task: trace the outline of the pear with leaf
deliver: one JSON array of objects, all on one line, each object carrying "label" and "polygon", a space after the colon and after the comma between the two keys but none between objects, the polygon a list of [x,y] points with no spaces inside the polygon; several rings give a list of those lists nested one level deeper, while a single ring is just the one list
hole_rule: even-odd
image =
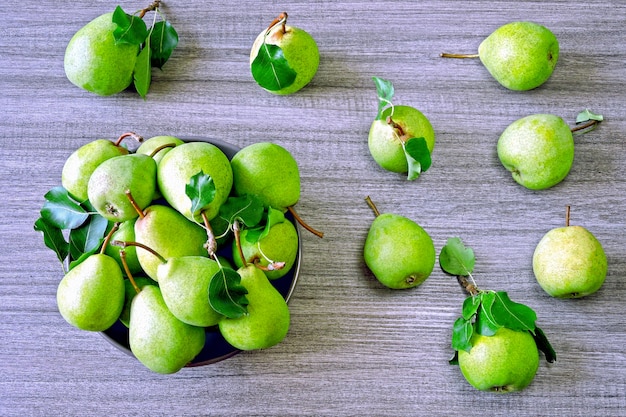
[{"label": "pear with leaf", "polygon": [[556,354],[543,332],[535,323],[537,315],[529,306],[512,301],[505,291],[482,290],[477,287],[471,274],[474,268],[475,259],[473,250],[464,246],[460,238],[449,238],[440,253],[439,262],[443,272],[456,276],[460,283],[469,295],[463,303],[461,316],[454,323],[452,337],[452,347],[455,351],[455,356],[449,363],[458,365],[464,377],[471,385],[480,390],[502,393],[522,390],[533,381],[539,365],[539,351],[543,352],[548,362],[556,361]]},{"label": "pear with leaf", "polygon": [[378,93],[378,113],[370,128],[368,138],[368,145],[371,156],[385,170],[398,173],[407,173],[407,180],[415,180],[430,167],[432,162],[431,157],[435,143],[435,132],[429,120],[418,110],[409,106],[394,105],[391,101],[394,95],[394,87],[390,81],[377,77],[373,77]]}]

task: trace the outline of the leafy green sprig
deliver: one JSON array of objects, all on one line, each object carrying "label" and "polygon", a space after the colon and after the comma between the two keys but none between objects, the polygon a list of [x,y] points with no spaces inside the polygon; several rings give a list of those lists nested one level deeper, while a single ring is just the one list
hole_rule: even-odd
[{"label": "leafy green sprig", "polygon": [[459,282],[469,294],[463,303],[461,316],[454,322],[452,336],[452,347],[455,351],[455,355],[450,364],[458,364],[458,351],[463,350],[470,352],[472,345],[472,337],[474,333],[486,336],[493,336],[500,328],[504,327],[517,331],[528,331],[533,337],[539,350],[543,352],[548,362],[555,362],[556,354],[544,333],[535,323],[537,318],[536,313],[529,307],[523,304],[513,302],[505,291],[482,290],[477,287],[472,274],[475,263],[475,257],[472,249],[464,246],[460,238],[456,237],[448,239],[439,256],[439,262],[443,271],[458,278]]},{"label": "leafy green sprig", "polygon": [[[116,43],[138,45],[140,48],[135,65],[133,76],[134,85],[139,95],[145,99],[151,83],[152,75],[151,71],[153,67],[161,69],[168,60],[178,44],[178,34],[169,21],[165,19],[159,8],[161,0],[156,0],[146,8],[136,12],[132,15],[128,14],[118,5],[113,13],[112,21],[117,26],[114,30],[114,36]],[[154,12],[152,24],[149,29],[143,19],[148,12]],[[157,22],[157,16],[160,16],[162,20]]]},{"label": "leafy green sprig", "polygon": [[[393,120],[394,108],[392,101],[395,91],[391,81],[377,77],[372,77],[377,89],[378,101],[378,112],[375,120],[379,120],[387,123],[393,128],[395,133],[401,141],[408,165],[408,169],[407,180],[414,180],[418,178],[422,172],[428,171],[432,163],[431,155],[425,137],[410,137],[405,133],[400,125]],[[384,113],[387,108],[391,108],[389,116],[384,117]]]}]

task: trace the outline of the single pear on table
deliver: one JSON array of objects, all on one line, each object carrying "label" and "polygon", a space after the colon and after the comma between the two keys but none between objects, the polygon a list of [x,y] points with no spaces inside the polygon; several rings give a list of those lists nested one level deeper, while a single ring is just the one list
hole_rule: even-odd
[{"label": "single pear on table", "polygon": [[264,273],[252,264],[248,265],[237,270],[241,278],[241,283],[248,292],[246,296],[249,303],[247,307],[248,313],[238,318],[223,317],[218,324],[220,332],[226,341],[234,347],[241,350],[254,350],[268,348],[277,344],[284,339],[288,331],[290,323],[290,314],[288,306],[285,300],[275,287],[274,288]]}]

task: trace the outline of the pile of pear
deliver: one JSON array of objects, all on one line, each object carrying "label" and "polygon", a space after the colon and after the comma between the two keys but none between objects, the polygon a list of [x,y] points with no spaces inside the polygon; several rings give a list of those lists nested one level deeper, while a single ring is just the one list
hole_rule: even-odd
[{"label": "pile of pear", "polygon": [[[273,226],[265,237],[253,244],[240,238],[241,251],[235,249],[235,239],[220,239],[216,249],[207,246],[210,224],[230,196],[254,195],[267,206],[285,212],[300,199],[300,177],[296,161],[285,148],[270,142],[257,143],[239,150],[231,161],[218,146],[207,142],[185,142],[173,136],[159,136],[144,140],[134,153],[107,139],[96,140],[79,148],[67,159],[62,172],[62,185],[76,201],[88,201],[98,213],[114,225],[99,251],[69,270],[58,285],[57,302],[59,311],[66,321],[79,329],[90,331],[105,331],[119,320],[128,327],[130,350],[141,363],[154,372],[167,374],[176,372],[190,363],[206,347],[206,331],[219,331],[226,341],[238,350],[266,349],[284,340],[289,328],[290,314],[287,302],[270,281],[284,276],[293,268],[298,250],[299,240],[296,226],[288,219]],[[229,318],[215,311],[209,301],[209,280],[224,265],[235,266],[247,293],[247,312],[239,318]],[[215,194],[211,202],[193,212],[186,188],[192,177],[200,172],[207,174],[215,184]],[[270,272],[266,261],[270,258],[284,267]]]}]

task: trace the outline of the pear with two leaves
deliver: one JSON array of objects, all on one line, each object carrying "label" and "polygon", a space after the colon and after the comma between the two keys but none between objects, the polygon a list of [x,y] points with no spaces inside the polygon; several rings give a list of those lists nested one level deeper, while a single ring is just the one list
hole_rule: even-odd
[{"label": "pear with two leaves", "polygon": [[433,270],[435,262],[435,250],[433,242],[429,235],[422,227],[412,220],[400,215],[389,213],[381,214],[368,196],[366,200],[374,212],[376,217],[370,226],[363,249],[363,256],[366,264],[380,283],[391,289],[404,289],[416,287],[426,280]]},{"label": "pear with two leaves", "polygon": [[236,270],[241,278],[241,284],[247,291],[246,297],[248,302],[247,307],[247,313],[237,318],[223,317],[218,324],[220,332],[226,341],[234,347],[241,350],[254,350],[268,348],[277,344],[283,340],[288,332],[290,321],[290,312],[286,301],[277,289],[272,285],[263,271],[251,264],[247,264]]},{"label": "pear with two leaves", "polygon": [[[152,202],[155,195],[157,166],[155,161],[151,156],[133,153],[109,159],[100,164],[94,171],[89,179],[88,186],[88,193],[89,201],[102,217],[115,222],[123,222],[138,217],[136,206],[142,209],[146,207]],[[134,205],[128,197],[129,192],[134,200]]]},{"label": "pear with two leaves", "polygon": [[114,324],[118,319],[123,308],[125,296],[124,282],[120,266],[113,258],[102,253],[97,253],[89,256],[83,261],[68,271],[58,285],[56,297],[59,311],[66,321],[79,329],[91,331],[104,331]]},{"label": "pear with two leaves", "polygon": [[512,301],[505,291],[482,290],[477,287],[472,276],[475,262],[474,252],[471,248],[465,247],[460,238],[449,238],[439,254],[439,263],[444,272],[456,276],[459,282],[469,295],[463,303],[461,316],[454,322],[452,336],[452,347],[455,351],[455,356],[449,363],[459,366],[462,374],[469,383],[479,390],[503,393],[522,390],[533,381],[539,365],[539,350],[543,352],[548,362],[556,361],[556,354],[542,330],[535,323],[538,315],[529,307]]},{"label": "pear with two leaves", "polygon": [[527,21],[514,21],[506,24],[498,28],[482,41],[478,49],[478,54],[456,54],[442,53],[441,57],[454,58],[474,58],[478,57],[495,80],[508,89],[518,91],[531,90],[545,83],[551,76],[557,63],[559,55],[559,43],[555,35],[546,27],[536,23]]}]

